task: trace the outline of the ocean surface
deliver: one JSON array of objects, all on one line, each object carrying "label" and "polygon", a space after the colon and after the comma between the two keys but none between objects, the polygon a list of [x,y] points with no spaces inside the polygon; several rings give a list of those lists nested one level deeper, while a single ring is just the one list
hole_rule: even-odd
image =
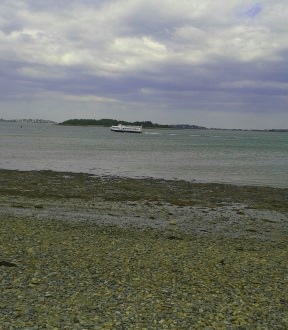
[{"label": "ocean surface", "polygon": [[183,179],[188,181],[226,183],[242,185],[251,185],[268,186],[288,188],[288,133],[269,132],[201,130],[162,130],[144,129],[143,134],[130,134],[110,132],[109,128],[97,127],[72,127],[47,124],[39,124],[0,122],[0,169],[37,170],[50,170],[88,173],[98,175],[112,175],[138,178],[149,177],[169,179]]}]

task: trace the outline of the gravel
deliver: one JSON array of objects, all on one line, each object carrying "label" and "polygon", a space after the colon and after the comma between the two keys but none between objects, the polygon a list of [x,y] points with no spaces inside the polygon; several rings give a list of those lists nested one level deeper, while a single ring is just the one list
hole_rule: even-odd
[{"label": "gravel", "polygon": [[288,303],[287,190],[261,187],[239,187],[156,180],[136,180],[105,177],[100,178],[82,174],[47,172],[0,171],[0,296],[0,330],[45,329],[221,329],[288,329]]}]

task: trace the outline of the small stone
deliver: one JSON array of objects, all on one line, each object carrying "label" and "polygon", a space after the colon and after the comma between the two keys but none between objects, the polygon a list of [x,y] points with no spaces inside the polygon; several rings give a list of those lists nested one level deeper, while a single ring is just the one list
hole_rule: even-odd
[{"label": "small stone", "polygon": [[79,323],[80,322],[79,318],[75,316],[74,318],[73,316],[73,322],[75,323]]},{"label": "small stone", "polygon": [[34,248],[32,247],[31,247],[27,249],[27,252],[30,254],[35,254]]},{"label": "small stone", "polygon": [[34,208],[41,209],[44,207],[42,204],[37,204],[39,205],[34,205]]},{"label": "small stone", "polygon": [[169,223],[169,225],[177,225],[177,222],[174,220],[170,220]]},{"label": "small stone", "polygon": [[34,278],[32,278],[30,283],[34,285],[36,285],[40,284],[40,279]]}]

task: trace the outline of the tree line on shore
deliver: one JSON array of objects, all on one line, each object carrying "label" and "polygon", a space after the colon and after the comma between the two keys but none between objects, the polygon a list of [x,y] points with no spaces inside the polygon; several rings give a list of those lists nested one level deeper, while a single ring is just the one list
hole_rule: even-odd
[{"label": "tree line on shore", "polygon": [[97,126],[101,126],[108,127],[117,125],[121,124],[123,125],[142,126],[146,128],[169,128],[172,126],[168,125],[163,125],[155,123],[153,123],[150,121],[139,121],[131,122],[119,120],[111,119],[102,119],[98,120],[94,119],[71,119],[63,122],[58,125],[79,126],[92,126],[90,125]]}]

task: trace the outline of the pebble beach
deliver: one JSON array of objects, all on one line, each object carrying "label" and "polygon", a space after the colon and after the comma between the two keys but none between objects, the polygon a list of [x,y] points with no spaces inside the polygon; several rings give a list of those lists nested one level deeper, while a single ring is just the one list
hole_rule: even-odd
[{"label": "pebble beach", "polygon": [[207,183],[193,183],[179,180],[137,179],[46,171],[20,171],[0,170],[0,296],[0,330],[65,329],[272,329],[288,329],[288,189],[265,187],[254,187]]}]

